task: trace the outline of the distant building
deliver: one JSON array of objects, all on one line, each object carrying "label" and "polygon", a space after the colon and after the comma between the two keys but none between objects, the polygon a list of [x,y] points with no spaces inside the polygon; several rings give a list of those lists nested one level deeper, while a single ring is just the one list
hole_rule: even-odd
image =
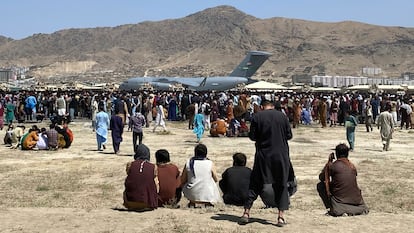
[{"label": "distant building", "polygon": [[314,75],[312,78],[311,86],[328,87],[347,87],[359,85],[374,85],[372,84],[381,85],[403,85],[401,84],[410,85],[414,85],[414,80],[410,80],[405,78],[400,78],[378,77],[367,77],[359,76],[361,77],[351,76],[324,76]]},{"label": "distant building", "polygon": [[365,67],[363,68],[362,69],[362,75],[373,76],[375,76],[381,74],[382,72],[381,68],[371,67]]},{"label": "distant building", "polygon": [[402,79],[406,80],[406,81],[410,80],[414,80],[414,73],[410,72],[406,72],[402,74]]},{"label": "distant building", "polygon": [[307,74],[295,74],[291,76],[292,78],[292,83],[296,84],[300,83],[298,84],[311,84],[312,82],[312,76]]},{"label": "distant building", "polygon": [[0,69],[0,82],[2,83],[6,83],[13,80],[13,71],[8,69]]}]

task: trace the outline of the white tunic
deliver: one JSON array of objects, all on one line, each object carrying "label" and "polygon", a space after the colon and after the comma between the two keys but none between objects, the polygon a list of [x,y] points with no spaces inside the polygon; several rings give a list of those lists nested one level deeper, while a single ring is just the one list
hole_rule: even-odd
[{"label": "white tunic", "polygon": [[378,121],[378,125],[380,128],[380,132],[382,140],[382,141],[386,141],[392,139],[393,129],[394,125],[393,123],[393,119],[392,114],[387,111],[383,111],[379,116]]},{"label": "white tunic", "polygon": [[37,145],[36,145],[39,150],[46,150],[48,147],[48,141],[47,137],[45,133],[40,133],[39,136],[39,140],[37,141]]},{"label": "white tunic", "polygon": [[195,177],[190,168],[190,160],[187,161],[186,166],[188,178],[186,183],[183,187],[183,192],[185,197],[192,201],[206,202],[215,203],[220,201],[220,196],[218,188],[212,176],[212,166],[213,164],[211,160],[194,160],[194,169]]},{"label": "white tunic", "polygon": [[162,105],[159,105],[155,108],[157,109],[157,113],[155,121],[155,124],[161,126],[165,126],[164,115],[164,110]]}]

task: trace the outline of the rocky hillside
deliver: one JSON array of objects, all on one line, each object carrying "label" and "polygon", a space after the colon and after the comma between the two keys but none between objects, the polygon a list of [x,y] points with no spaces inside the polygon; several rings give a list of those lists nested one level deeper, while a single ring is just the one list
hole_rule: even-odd
[{"label": "rocky hillside", "polygon": [[382,69],[383,75],[398,76],[403,72],[414,72],[414,61],[411,57],[414,49],[414,28],[390,27],[375,26],[356,22],[324,23],[282,18],[258,19],[229,6],[222,6],[204,10],[180,19],[124,25],[113,27],[62,30],[51,34],[36,34],[21,40],[13,40],[0,36],[0,67],[7,67],[15,65],[31,67],[31,75],[41,80],[53,78],[66,79],[88,79],[95,78],[111,80],[118,80],[133,76],[153,75],[184,76],[207,76],[228,74],[241,60],[248,50],[262,50],[272,52],[273,56],[265,64],[256,75],[263,77],[289,77],[296,74],[360,75],[363,67],[377,67]]}]

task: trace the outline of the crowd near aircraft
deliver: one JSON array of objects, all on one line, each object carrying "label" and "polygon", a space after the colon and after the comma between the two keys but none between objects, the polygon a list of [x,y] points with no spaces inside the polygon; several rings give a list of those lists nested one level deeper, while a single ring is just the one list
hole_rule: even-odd
[{"label": "crowd near aircraft", "polygon": [[246,84],[254,82],[251,77],[271,55],[271,53],[260,51],[250,51],[238,66],[228,76],[210,77],[134,77],[127,80],[120,84],[119,90],[124,91],[132,91],[141,90],[150,87],[155,90],[173,90],[174,87],[181,86],[187,90],[202,91],[222,91],[234,88],[241,84]]}]

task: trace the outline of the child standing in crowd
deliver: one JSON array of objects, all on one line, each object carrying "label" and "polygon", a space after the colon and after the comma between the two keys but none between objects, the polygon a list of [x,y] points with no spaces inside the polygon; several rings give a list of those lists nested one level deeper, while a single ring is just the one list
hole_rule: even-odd
[{"label": "child standing in crowd", "polygon": [[137,144],[137,137],[138,139],[138,143],[139,145],[142,144],[143,136],[143,128],[145,124],[146,126],[146,121],[144,115],[142,115],[138,108],[135,108],[135,114],[132,115],[130,119],[129,124],[132,129],[133,142],[133,146],[134,152],[135,152]]},{"label": "child standing in crowd", "polygon": [[197,113],[194,118],[194,127],[193,131],[196,135],[197,139],[197,143],[200,142],[202,136],[204,132],[204,117],[202,113]]},{"label": "child standing in crowd", "polygon": [[345,114],[345,119],[344,117],[345,122],[346,134],[347,140],[350,146],[349,145],[349,150],[352,151],[354,150],[355,136],[355,129],[357,125],[357,121],[355,117],[352,115],[351,115],[349,111],[346,111]]}]

